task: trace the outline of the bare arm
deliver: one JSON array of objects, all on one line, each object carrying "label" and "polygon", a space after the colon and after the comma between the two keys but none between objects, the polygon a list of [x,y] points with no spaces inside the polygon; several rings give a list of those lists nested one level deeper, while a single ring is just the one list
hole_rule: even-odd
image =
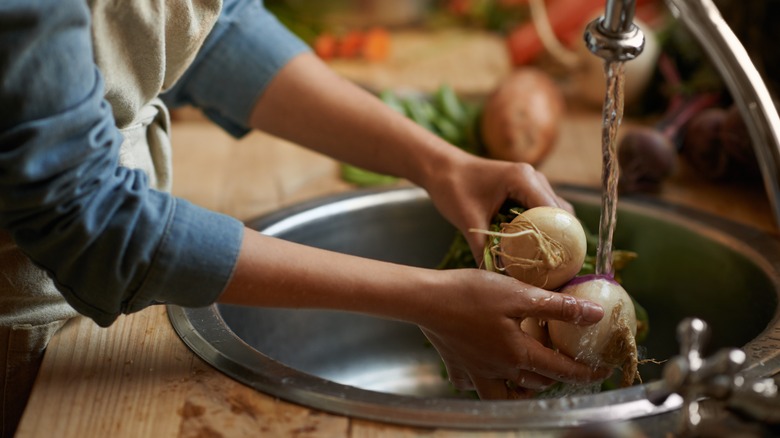
[{"label": "bare arm", "polygon": [[403,177],[424,187],[433,169],[456,159],[460,152],[396,112],[369,93],[336,74],[315,56],[305,52],[293,59],[270,84],[255,107],[250,120],[250,126],[290,140],[339,160],[380,172]]},{"label": "bare arm", "polygon": [[[451,145],[393,110],[374,96],[337,75],[312,54],[302,54],[293,59],[270,84],[256,105],[250,119],[251,126],[289,140],[337,159],[382,173],[403,177],[426,189],[436,206],[456,227],[465,232],[470,228],[486,228],[492,216],[508,197],[528,207],[543,205],[555,205],[571,209],[569,204],[556,196],[545,177],[528,164],[506,162],[475,157]],[[482,237],[472,233],[466,233],[473,251],[479,257]]]}]

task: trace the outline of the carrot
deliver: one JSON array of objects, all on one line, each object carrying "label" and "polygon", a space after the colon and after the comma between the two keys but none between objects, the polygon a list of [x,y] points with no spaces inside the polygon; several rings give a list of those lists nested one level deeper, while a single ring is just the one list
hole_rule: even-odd
[{"label": "carrot", "polygon": [[344,58],[354,58],[360,55],[364,40],[364,33],[353,29],[342,36],[338,45],[338,56]]},{"label": "carrot", "polygon": [[[582,30],[584,21],[596,11],[604,8],[604,0],[556,0],[548,2],[547,12],[552,30],[559,37],[575,27]],[[532,62],[545,49],[533,23],[527,22],[512,30],[507,37],[507,41],[513,65],[523,65]]]},{"label": "carrot", "polygon": [[363,37],[362,56],[365,59],[369,61],[382,61],[388,57],[390,50],[390,36],[388,31],[382,28],[375,27],[368,30]]},{"label": "carrot", "polygon": [[313,42],[313,50],[320,58],[326,61],[333,59],[336,55],[338,42],[336,37],[330,33],[325,32],[318,35]]},{"label": "carrot", "polygon": [[374,27],[366,31],[356,30],[352,30],[342,35],[335,35],[329,32],[323,32],[314,39],[312,46],[315,53],[321,58],[326,61],[338,58],[358,58],[373,62],[383,60],[388,57],[390,50],[390,34],[386,29],[379,27]]},{"label": "carrot", "polygon": [[471,5],[469,0],[451,0],[447,2],[446,7],[448,11],[456,15],[464,15],[468,13],[470,9]]}]

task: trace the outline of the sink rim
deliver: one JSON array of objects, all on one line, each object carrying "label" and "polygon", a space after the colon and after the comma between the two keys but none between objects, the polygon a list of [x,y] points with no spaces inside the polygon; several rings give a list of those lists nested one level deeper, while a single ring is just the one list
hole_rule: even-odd
[{"label": "sink rim", "polygon": [[[658,407],[647,400],[647,392],[659,389],[663,382],[658,381],[598,394],[547,400],[486,401],[442,398],[425,398],[372,391],[341,384],[293,369],[252,348],[234,333],[222,318],[217,305],[200,308],[185,308],[169,305],[168,314],[175,330],[188,347],[204,360],[223,373],[262,392],[295,403],[336,414],[404,425],[472,429],[486,429],[575,427],[597,421],[619,421],[654,416],[678,410],[683,400],[675,394]],[[632,195],[620,198],[620,209],[626,209],[673,223],[726,245],[748,258],[767,274],[780,295],[780,260],[771,260],[767,254],[780,254],[780,240],[766,232],[693,209],[659,200],[653,197]],[[357,210],[388,202],[400,202],[428,198],[424,190],[414,187],[362,189],[300,203],[246,222],[251,227],[272,235],[307,221],[324,217],[331,213]],[[768,352],[764,345],[776,345],[780,339],[780,311],[776,311],[774,317],[762,332],[743,347],[751,361],[744,373],[749,377],[766,377],[780,370],[780,351],[759,356],[758,351]],[[557,193],[571,201],[591,201],[601,197],[595,189],[576,186],[557,186]]]}]

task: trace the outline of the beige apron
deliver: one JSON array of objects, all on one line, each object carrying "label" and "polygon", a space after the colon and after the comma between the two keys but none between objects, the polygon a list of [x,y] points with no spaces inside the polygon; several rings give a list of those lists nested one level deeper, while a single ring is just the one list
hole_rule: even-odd
[{"label": "beige apron", "polygon": [[[123,2],[108,0],[89,0],[93,18],[93,38],[96,62],[103,74],[106,86],[106,99],[111,103],[116,121],[124,137],[120,152],[120,165],[143,170],[149,177],[151,187],[161,190],[171,190],[171,172],[170,117],[164,105],[156,96],[174,83],[190,63],[218,16],[222,0],[135,0]],[[24,409],[48,341],[64,323],[77,314],[65,301],[48,276],[19,251],[7,233],[0,230],[0,383],[2,390],[0,394],[0,437],[12,436]]]}]

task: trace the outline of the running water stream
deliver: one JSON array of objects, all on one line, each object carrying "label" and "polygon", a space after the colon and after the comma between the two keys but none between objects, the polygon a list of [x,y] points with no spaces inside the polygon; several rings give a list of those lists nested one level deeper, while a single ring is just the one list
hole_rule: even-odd
[{"label": "running water stream", "polygon": [[605,61],[606,91],[602,120],[602,192],[601,211],[599,227],[599,240],[596,258],[595,274],[613,276],[612,250],[618,198],[618,188],[619,168],[617,156],[617,137],[618,129],[622,121],[624,100],[623,92],[625,67],[623,61]]}]

